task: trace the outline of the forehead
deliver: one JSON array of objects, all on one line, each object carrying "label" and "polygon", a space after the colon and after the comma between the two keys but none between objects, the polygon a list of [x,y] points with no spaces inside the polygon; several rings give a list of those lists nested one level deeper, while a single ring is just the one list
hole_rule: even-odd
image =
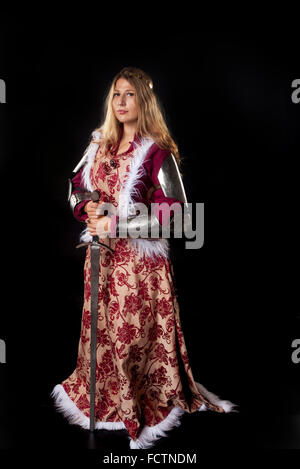
[{"label": "forehead", "polygon": [[131,84],[124,78],[119,78],[115,84],[115,89],[121,90],[124,89],[135,89],[135,87]]}]

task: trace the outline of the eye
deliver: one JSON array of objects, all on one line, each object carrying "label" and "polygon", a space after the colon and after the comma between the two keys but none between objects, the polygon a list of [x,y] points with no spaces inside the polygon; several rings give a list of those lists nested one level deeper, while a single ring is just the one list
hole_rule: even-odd
[{"label": "eye", "polygon": [[[117,96],[121,93],[116,92],[113,94],[113,97]],[[128,92],[127,95],[134,96],[134,93],[132,92]]]}]

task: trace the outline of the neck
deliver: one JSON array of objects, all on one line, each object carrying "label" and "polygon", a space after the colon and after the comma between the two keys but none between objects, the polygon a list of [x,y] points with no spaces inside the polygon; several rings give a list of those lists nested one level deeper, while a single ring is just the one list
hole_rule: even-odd
[{"label": "neck", "polygon": [[124,123],[123,127],[123,131],[122,140],[125,141],[130,142],[128,141],[133,141],[136,131],[136,127],[137,127],[136,123]]}]

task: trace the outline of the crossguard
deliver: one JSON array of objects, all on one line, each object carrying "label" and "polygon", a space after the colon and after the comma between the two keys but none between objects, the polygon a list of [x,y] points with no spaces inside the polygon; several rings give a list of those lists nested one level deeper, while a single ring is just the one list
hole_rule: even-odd
[{"label": "crossguard", "polygon": [[[105,244],[100,242],[98,236],[93,236],[93,241],[91,242],[85,242],[80,244],[76,246],[76,248],[80,248],[86,246],[95,246],[99,247],[102,246],[108,249],[113,253],[115,252],[114,250]],[[98,202],[100,198],[100,196],[99,191],[95,190],[90,194],[92,202]]]},{"label": "crossguard", "polygon": [[98,246],[98,247],[102,246],[108,249],[113,253],[115,252],[114,250],[105,244],[98,241],[93,240],[92,242],[87,242],[81,243],[75,247],[78,248],[79,248],[90,245],[91,246]]}]

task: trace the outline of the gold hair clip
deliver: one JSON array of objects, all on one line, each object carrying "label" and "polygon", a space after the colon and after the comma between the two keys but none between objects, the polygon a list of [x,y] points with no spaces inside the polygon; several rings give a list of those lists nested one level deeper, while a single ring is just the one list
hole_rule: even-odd
[{"label": "gold hair clip", "polygon": [[153,89],[153,85],[151,81],[152,80],[145,79],[145,78],[142,74],[138,74],[133,72],[124,72],[124,75],[130,77],[134,76],[135,77],[140,79],[145,80],[146,84],[151,88],[149,89]]}]

